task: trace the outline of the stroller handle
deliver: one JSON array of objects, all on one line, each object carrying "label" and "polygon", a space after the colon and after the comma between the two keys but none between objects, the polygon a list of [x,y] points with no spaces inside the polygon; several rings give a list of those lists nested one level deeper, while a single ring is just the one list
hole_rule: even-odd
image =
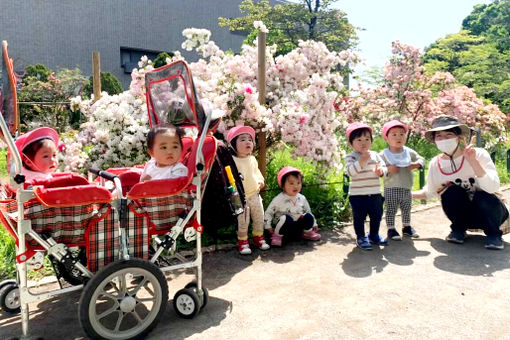
[{"label": "stroller handle", "polygon": [[88,169],[88,171],[96,175],[111,181],[114,181],[118,176],[113,174],[106,171],[95,169]]}]

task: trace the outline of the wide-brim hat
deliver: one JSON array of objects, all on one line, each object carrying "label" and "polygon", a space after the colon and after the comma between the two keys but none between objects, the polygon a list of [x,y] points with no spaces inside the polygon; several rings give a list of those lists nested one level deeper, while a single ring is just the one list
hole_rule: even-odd
[{"label": "wide-brim hat", "polygon": [[461,131],[461,135],[469,136],[471,129],[467,125],[459,123],[458,118],[448,115],[443,115],[436,117],[432,123],[432,127],[425,132],[425,138],[431,142],[434,142],[434,132],[448,130],[457,127],[459,127]]},{"label": "wide-brim hat", "polygon": [[236,137],[242,134],[249,134],[252,138],[255,143],[255,132],[253,128],[249,126],[237,126],[231,129],[230,129],[227,135],[227,140],[230,145],[231,141]]},{"label": "wide-brim hat", "polygon": [[299,173],[302,177],[302,172],[298,169],[294,167],[288,166],[286,166],[280,170],[277,176],[277,181],[279,186],[282,187],[282,180],[284,176],[290,173]]}]

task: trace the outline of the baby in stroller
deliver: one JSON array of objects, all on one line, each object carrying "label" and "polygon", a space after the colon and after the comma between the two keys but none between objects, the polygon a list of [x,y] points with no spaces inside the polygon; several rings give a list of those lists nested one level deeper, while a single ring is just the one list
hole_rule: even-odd
[{"label": "baby in stroller", "polygon": [[145,166],[139,181],[162,179],[169,179],[188,176],[188,168],[179,162],[183,148],[182,141],[183,130],[177,127],[165,124],[152,127],[147,136],[147,151],[152,158]]},{"label": "baby in stroller", "polygon": [[15,142],[17,149],[21,151],[21,156],[23,164],[23,174],[25,177],[25,181],[28,185],[36,179],[47,179],[52,178],[58,167],[57,154],[57,147],[59,139],[58,133],[54,129],[47,127],[40,127],[18,137]]}]

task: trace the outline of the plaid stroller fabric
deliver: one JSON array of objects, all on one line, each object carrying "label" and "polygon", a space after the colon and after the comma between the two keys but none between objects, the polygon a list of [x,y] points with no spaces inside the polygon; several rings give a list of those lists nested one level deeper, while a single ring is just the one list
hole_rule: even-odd
[{"label": "plaid stroller fabric", "polygon": [[[120,243],[119,218],[112,208],[109,207],[98,214],[98,219],[92,221],[90,228],[87,234],[88,236],[87,266],[90,271],[95,272],[104,266],[119,259]],[[126,230],[128,237],[128,248],[130,256],[139,258],[148,259],[149,253],[148,251],[149,247],[148,224],[147,217],[139,214],[130,209],[128,213],[128,225]]]},{"label": "plaid stroller fabric", "polygon": [[181,216],[185,216],[192,208],[192,195],[185,191],[184,191],[176,195],[154,198],[147,198],[137,199],[131,202],[130,209],[139,214],[143,214],[148,217],[150,228],[150,234],[160,234],[168,232],[176,223]]},{"label": "plaid stroller fabric", "polygon": [[[36,200],[30,200],[25,205],[25,218],[31,220],[32,229],[40,235],[49,235],[58,243],[63,243],[67,245],[83,245],[85,242],[85,232],[92,220],[98,216],[99,211],[104,211],[110,204],[94,204],[65,207],[46,207]],[[38,245],[34,240],[29,242],[33,245]]]}]

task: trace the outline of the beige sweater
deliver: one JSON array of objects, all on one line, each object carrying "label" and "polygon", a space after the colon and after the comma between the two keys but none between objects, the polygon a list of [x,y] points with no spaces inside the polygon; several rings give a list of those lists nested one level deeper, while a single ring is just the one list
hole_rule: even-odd
[{"label": "beige sweater", "polygon": [[243,158],[233,157],[237,167],[238,171],[243,177],[243,185],[246,197],[249,197],[253,195],[258,193],[259,189],[259,183],[264,183],[264,179],[258,167],[258,163],[254,156],[249,156]]}]

